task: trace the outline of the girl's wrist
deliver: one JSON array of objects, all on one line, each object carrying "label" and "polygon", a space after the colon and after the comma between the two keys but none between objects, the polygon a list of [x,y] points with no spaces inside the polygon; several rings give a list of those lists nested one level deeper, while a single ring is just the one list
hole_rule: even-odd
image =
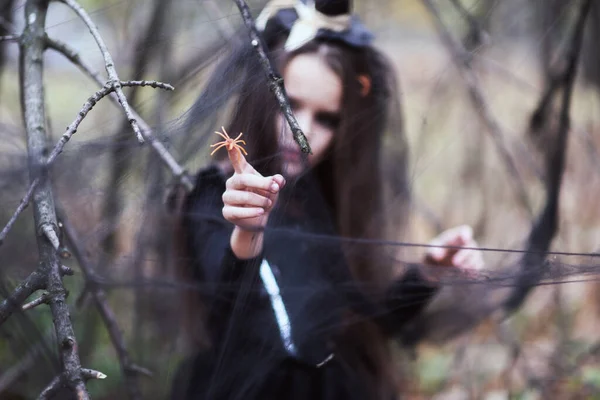
[{"label": "girl's wrist", "polygon": [[262,231],[248,230],[236,226],[233,231],[230,241],[230,245],[233,252],[238,259],[249,259],[254,258],[261,254],[263,249],[263,242],[264,234]]}]

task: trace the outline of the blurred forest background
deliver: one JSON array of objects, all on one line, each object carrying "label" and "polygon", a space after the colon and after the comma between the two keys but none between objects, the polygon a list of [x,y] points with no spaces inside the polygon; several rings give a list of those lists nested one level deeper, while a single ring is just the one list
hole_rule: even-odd
[{"label": "blurred forest background", "polygon": [[[426,242],[442,230],[463,223],[472,225],[481,246],[500,249],[522,249],[534,214],[539,212],[543,198],[540,149],[550,145],[552,138],[533,135],[534,112],[563,71],[575,20],[581,0],[436,0],[444,25],[464,50],[457,64],[441,38],[434,19],[422,0],[356,0],[356,11],[377,36],[377,45],[393,60],[399,76],[406,130],[410,144],[410,169],[415,208],[411,218],[412,242]],[[129,376],[147,368],[152,377],[142,373],[135,377],[145,399],[166,398],[177,365],[187,353],[189,345],[182,334],[172,260],[164,231],[170,222],[164,199],[174,180],[152,151],[138,144],[121,111],[105,99],[88,115],[51,170],[58,207],[66,212],[82,254],[63,260],[76,274],[64,279],[82,365],[105,373],[108,379],[88,381],[87,386],[94,399],[129,398],[117,351],[89,291],[100,286],[123,334],[131,363]],[[484,323],[471,333],[442,344],[423,344],[406,360],[411,399],[485,399],[600,398],[600,285],[591,277],[536,288],[516,314],[500,325]],[[80,0],[108,45],[121,79],[155,79],[174,85],[174,92],[148,88],[126,88],[131,106],[152,126],[156,135],[192,174],[208,162],[206,143],[197,138],[169,134],[193,103],[211,69],[206,63],[227,45],[236,29],[245,29],[234,2],[222,0]],[[600,245],[600,117],[599,108],[600,70],[600,2],[591,0],[570,109],[572,119],[560,206],[559,230],[551,250],[587,254],[591,256],[551,256],[564,263],[594,265]],[[43,306],[10,317],[0,328],[0,399],[36,398],[60,370],[50,310]],[[0,43],[0,228],[9,220],[29,185],[26,144],[19,100],[18,45],[5,40]],[[54,144],[98,86],[58,52],[46,51],[44,61],[47,125]],[[1,293],[8,293],[35,269],[38,258],[31,207],[25,211],[0,247]],[[51,3],[46,25],[48,36],[68,44],[94,69],[104,74],[103,58],[85,25],[63,4]],[[24,25],[24,0],[0,0],[0,36],[20,33]],[[515,195],[514,182],[496,148],[494,132],[502,139],[523,180],[531,211]],[[486,251],[485,258],[490,268],[505,264],[512,254]],[[84,258],[95,271],[87,283],[78,264]],[[559,110],[551,101],[547,113],[555,124]],[[255,17],[266,1],[249,1]],[[474,97],[471,76],[477,76],[475,91],[482,95]],[[222,121],[207,121],[218,129]]]}]

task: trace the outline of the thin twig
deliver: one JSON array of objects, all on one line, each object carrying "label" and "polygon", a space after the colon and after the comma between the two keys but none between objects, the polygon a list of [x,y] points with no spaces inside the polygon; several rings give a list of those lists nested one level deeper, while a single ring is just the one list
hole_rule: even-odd
[{"label": "thin twig", "polygon": [[540,130],[548,117],[552,100],[556,94],[564,84],[564,71],[562,74],[550,73],[547,74],[547,82],[543,94],[540,98],[537,106],[535,110],[532,114],[529,121],[529,126],[530,134],[534,137],[540,134]]},{"label": "thin twig", "polygon": [[38,397],[38,400],[42,400],[51,399],[54,395],[61,387],[63,383],[63,380],[61,375],[59,375],[54,378],[50,383],[41,393]]},{"label": "thin twig", "polygon": [[61,271],[60,271],[63,276],[70,276],[74,275],[74,271],[71,268],[64,265],[61,266]]},{"label": "thin twig", "polygon": [[116,94],[128,120],[130,123],[140,143],[144,143],[144,138],[140,129],[137,121],[121,88],[120,81],[116,71],[112,57],[97,28],[85,10],[74,0],[63,0],[61,1],[71,8],[83,21],[87,26],[99,47],[105,61],[105,65],[110,85],[114,87]]},{"label": "thin twig", "polygon": [[58,236],[55,231],[53,226],[49,224],[44,224],[41,226],[41,230],[50,243],[51,243],[55,250],[58,250],[60,243]]},{"label": "thin twig", "polygon": [[44,276],[37,270],[31,274],[15,289],[11,295],[10,295],[0,303],[0,326],[16,311],[17,311],[27,298],[32,294],[39,290],[44,289]]},{"label": "thin twig", "polygon": [[422,0],[424,4],[434,18],[434,22],[442,40],[450,53],[453,61],[457,67],[468,89],[469,96],[478,116],[490,134],[497,149],[507,169],[513,180],[519,201],[529,214],[533,216],[533,212],[528,197],[523,180],[514,160],[504,142],[504,136],[498,123],[492,115],[482,93],[477,75],[473,72],[471,64],[472,58],[462,45],[453,38],[448,29],[444,24],[438,9],[431,0]]},{"label": "thin twig", "polygon": [[[46,163],[48,167],[54,162],[56,158],[62,151],[65,145],[76,132],[78,127],[89,112],[102,98],[117,90],[114,85],[110,86],[108,84],[98,91],[85,102],[77,117],[69,126],[59,141],[54,147],[48,158]],[[150,86],[154,88],[159,88],[169,90],[173,90],[172,86],[161,82],[151,81],[122,81],[119,86]]]},{"label": "thin twig", "polygon": [[96,370],[86,368],[82,368],[82,374],[84,378],[84,379],[88,380],[93,379],[97,379],[101,380],[107,378],[106,374]]},{"label": "thin twig", "polygon": [[255,25],[255,23],[248,6],[244,0],[234,0],[241,14],[249,33],[252,45],[255,49],[260,62],[268,78],[270,88],[274,93],[282,111],[292,131],[294,138],[304,153],[311,153],[311,148],[294,115],[290,105],[283,84],[283,79],[276,73],[268,56],[262,39]]},{"label": "thin twig", "polygon": [[135,399],[141,399],[141,393],[137,379],[137,374],[142,373],[145,375],[152,376],[151,372],[144,368],[136,365],[132,362],[129,354],[126,348],[125,341],[119,327],[115,316],[111,308],[109,307],[105,292],[95,282],[93,270],[85,254],[84,250],[79,242],[77,233],[63,212],[59,210],[59,214],[63,227],[66,238],[70,245],[74,256],[78,262],[88,286],[89,291],[107,328],[111,340],[116,350],[129,394],[130,398]]},{"label": "thin twig", "polygon": [[7,42],[12,41],[18,42],[20,38],[20,36],[16,35],[8,35],[4,36],[0,36],[0,42],[7,41]]},{"label": "thin twig", "polygon": [[16,221],[18,217],[27,207],[30,201],[32,196],[40,181],[39,179],[35,179],[30,185],[25,196],[21,200],[16,210],[11,217],[6,225],[0,233],[0,246],[2,245],[8,233]]},{"label": "thin twig", "polygon": [[[39,396],[37,400],[49,400],[53,398],[57,391],[66,385],[66,379],[62,374],[55,377]],[[97,379],[105,379],[106,375],[101,372],[95,370],[83,368],[81,370],[82,376],[84,380]],[[77,398],[80,399],[79,392]]]},{"label": "thin twig", "polygon": [[[159,156],[165,165],[169,168],[176,179],[184,185],[187,190],[192,190],[195,185],[183,167],[177,163],[175,159],[162,143],[154,136],[151,128],[133,109],[132,112],[138,123],[144,137],[150,144],[153,149]],[[105,83],[101,78],[99,73],[83,60],[76,51],[66,44],[54,39],[46,38],[46,43],[48,47],[62,54],[77,66],[89,77],[102,87]],[[120,106],[119,101],[115,94],[112,93],[108,96],[115,105]]]},{"label": "thin twig", "polygon": [[41,296],[34,300],[30,302],[23,305],[22,307],[22,311],[25,311],[36,307],[39,305],[44,304],[48,304],[49,302],[49,294],[44,292]]},{"label": "thin twig", "polygon": [[121,86],[139,86],[144,87],[149,86],[153,88],[158,88],[166,90],[173,91],[174,87],[170,84],[152,80],[130,80],[128,81],[121,81]]}]

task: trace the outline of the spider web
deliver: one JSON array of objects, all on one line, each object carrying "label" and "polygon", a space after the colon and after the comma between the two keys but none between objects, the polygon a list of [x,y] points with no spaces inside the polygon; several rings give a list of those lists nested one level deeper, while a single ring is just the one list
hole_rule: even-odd
[{"label": "spider web", "polygon": [[[413,6],[358,4],[359,11],[378,36],[377,46],[391,59],[398,74],[402,121],[390,128],[384,142],[382,173],[387,179],[389,200],[379,213],[397,221],[404,202],[395,176],[403,131],[409,146],[408,173],[412,200],[407,218],[386,239],[343,238],[334,234],[293,231],[298,244],[318,245],[323,257],[337,247],[377,248],[385,258],[390,275],[407,262],[421,262],[431,238],[443,230],[461,224],[472,225],[486,263],[486,269],[473,276],[449,273],[441,281],[441,291],[411,328],[418,334],[413,348],[398,350],[409,398],[441,394],[480,398],[492,394],[531,394],[543,397],[571,383],[572,393],[597,393],[597,343],[598,214],[595,197],[600,188],[597,121],[597,87],[580,73],[573,91],[567,153],[560,194],[558,228],[547,254],[528,245],[532,229],[545,206],[545,151],[554,137],[531,138],[528,125],[546,84],[543,54],[536,51],[552,36],[558,54],[567,47],[579,1],[568,2],[542,30],[521,15],[510,20],[505,17],[521,4],[530,4],[527,12],[535,13],[531,2],[495,2],[482,17],[489,38],[469,49],[472,72],[477,75],[486,110],[472,103],[468,88],[432,25],[411,23]],[[101,102],[86,119],[53,168],[52,177],[59,206],[77,232],[77,240],[109,299],[135,362],[154,371],[154,378],[139,378],[147,399],[168,395],[179,366],[199,346],[184,333],[190,324],[204,328],[202,313],[195,322],[182,309],[186,295],[213,293],[212,282],[181,277],[179,267],[183,258],[172,246],[176,219],[166,202],[176,185],[149,150],[136,144],[132,133],[124,130],[120,110]],[[194,174],[212,162],[209,145],[217,141],[214,131],[227,122],[244,74],[262,75],[236,8],[193,1],[173,2],[178,18],[149,41],[138,39],[152,12],[136,1],[116,1],[96,8],[90,3],[91,14],[107,37],[121,76],[128,76],[126,65],[133,70],[139,51],[150,54],[143,75],[130,78],[155,77],[174,84],[176,91],[171,95],[140,89],[133,105],[148,121],[179,162]],[[1,327],[0,388],[24,396],[36,396],[59,370],[49,311],[41,307],[11,318]],[[95,398],[125,397],[117,358],[88,294],[76,258],[63,261],[79,272],[65,280],[83,363],[116,379],[88,384]],[[0,107],[0,222],[7,221],[27,188],[26,146],[17,105],[17,60],[9,50],[9,63],[4,66]],[[48,125],[54,142],[95,87],[55,53],[46,58]],[[2,295],[11,291],[37,264],[30,211],[25,212],[0,249]],[[50,37],[74,37],[72,45],[101,71],[102,59],[80,24],[53,5],[47,26]],[[516,195],[515,184],[481,115],[487,110],[498,125],[510,155],[523,180],[531,209],[524,208]],[[461,13],[448,5],[443,19],[455,37],[468,37],[471,26]],[[547,131],[559,126],[560,104],[556,103],[548,119]],[[292,290],[307,298],[316,288],[301,280]],[[317,192],[305,192],[316,209],[327,207]],[[222,367],[214,379],[229,384],[235,375]],[[380,19],[385,6],[400,24]],[[359,290],[373,291],[372,282],[353,282]],[[15,3],[15,25],[21,26],[21,3]],[[292,234],[281,228],[266,228],[267,235]],[[242,49],[233,63],[225,64],[233,49]],[[252,386],[260,377],[250,374],[242,385]],[[256,16],[264,2],[253,2],[250,7]],[[523,295],[513,310],[506,302]],[[237,297],[236,306],[245,308],[244,297]],[[585,41],[582,57],[593,51]],[[475,13],[480,2],[474,2],[468,12]],[[219,84],[205,86],[210,76]],[[332,331],[340,326],[330,325],[319,328]],[[240,359],[242,369],[252,361]]]}]

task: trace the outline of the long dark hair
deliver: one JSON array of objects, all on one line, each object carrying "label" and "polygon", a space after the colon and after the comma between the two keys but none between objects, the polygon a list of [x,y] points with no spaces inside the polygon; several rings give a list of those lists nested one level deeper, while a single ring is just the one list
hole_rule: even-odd
[{"label": "long dark hair", "polygon": [[[356,48],[337,41],[318,39],[311,41],[292,53],[286,53],[282,47],[288,33],[270,21],[262,35],[269,49],[269,54],[280,72],[293,57],[301,54],[314,53],[322,56],[326,63],[341,78],[343,90],[341,121],[332,145],[318,165],[311,172],[318,182],[325,199],[332,211],[338,234],[352,245],[344,246],[347,262],[354,277],[360,282],[369,283],[364,287],[376,287],[390,278],[391,261],[385,257],[382,246],[352,244],[352,239],[385,239],[387,234],[386,223],[399,230],[409,202],[407,174],[407,151],[397,93],[397,84],[393,70],[386,57],[372,46]],[[247,144],[248,160],[262,175],[272,175],[280,172],[280,163],[277,156],[277,141],[276,120],[279,116],[279,107],[269,88],[266,76],[245,36],[241,36],[231,53],[216,68],[204,92],[189,113],[188,129],[196,127],[205,117],[204,111],[210,95],[218,96],[223,107],[230,100],[225,94],[235,94],[234,101],[229,110],[231,116],[226,128],[231,133],[243,132]],[[362,372],[379,396],[390,395],[396,389],[387,339],[370,322],[352,323],[340,339],[340,351],[344,353],[344,359]],[[390,168],[382,149],[387,134],[394,150],[394,167]],[[392,218],[384,200],[384,192],[396,201],[401,196],[400,207],[394,207],[397,218]],[[383,169],[394,170],[391,179],[383,179]],[[370,87],[366,94],[361,79],[361,75],[368,79]],[[223,151],[220,157],[227,157]]]},{"label": "long dark hair", "polygon": [[[389,235],[388,224],[396,230],[401,230],[398,225],[405,221],[410,195],[407,173],[408,155],[397,91],[398,84],[390,63],[382,53],[371,46],[358,48],[336,41],[315,39],[289,54],[281,47],[288,33],[268,23],[263,36],[278,70],[282,71],[290,60],[299,54],[318,53],[342,81],[343,95],[340,124],[332,145],[313,172],[321,187],[326,200],[333,211],[339,234],[344,238],[381,239]],[[216,68],[218,80],[223,78],[222,72],[242,62],[245,66],[239,81],[226,77],[236,88],[237,97],[227,126],[229,132],[244,132],[248,153],[248,160],[263,175],[282,173],[277,155],[277,135],[275,119],[279,117],[279,107],[269,88],[267,79],[249,45],[241,42],[229,58]],[[382,264],[372,261],[380,258],[381,249],[373,246],[358,247],[353,243],[354,252],[348,257],[354,276],[362,281],[377,283],[387,280],[389,271]],[[364,96],[360,76],[369,78],[370,91]],[[386,201],[396,201],[395,218],[389,215],[390,208]],[[192,112],[189,120],[192,127],[200,119]],[[384,142],[390,145],[386,154],[381,151]],[[224,87],[210,82],[207,87]],[[219,157],[227,158],[223,151]]]}]

